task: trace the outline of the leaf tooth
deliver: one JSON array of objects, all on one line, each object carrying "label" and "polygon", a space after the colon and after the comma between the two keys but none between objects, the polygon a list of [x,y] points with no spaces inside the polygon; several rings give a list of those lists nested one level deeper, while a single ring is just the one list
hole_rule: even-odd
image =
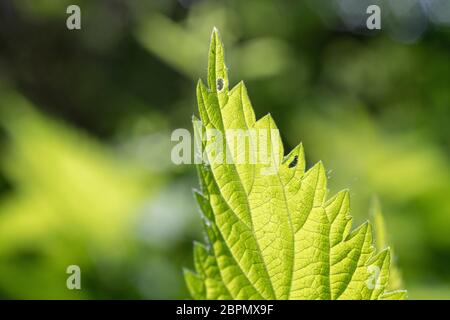
[{"label": "leaf tooth", "polygon": [[223,282],[223,280],[221,277],[216,258],[212,253],[210,247],[209,249],[202,243],[194,241],[194,264],[198,274],[201,279],[203,279],[205,290],[205,299],[220,299],[225,298],[230,299],[231,297]]},{"label": "leaf tooth", "polygon": [[194,241],[193,245],[194,249],[193,248],[194,254],[193,252],[194,258],[194,264],[195,268],[199,275],[205,276],[205,272],[203,264],[208,255],[208,252],[205,246],[201,243],[197,241]]},{"label": "leaf tooth", "polygon": [[223,107],[227,101],[229,83],[228,82],[227,68],[224,61],[224,51],[222,42],[217,28],[214,28],[212,32],[208,60],[208,84],[211,91],[217,94],[220,106]]},{"label": "leaf tooth", "polygon": [[288,194],[295,195],[299,188],[300,188],[301,180],[305,172],[305,162],[304,149],[302,143],[300,143],[283,159],[282,164],[280,168],[280,176]]},{"label": "leaf tooth", "polygon": [[200,201],[207,200],[207,198],[202,192],[202,191],[195,188],[194,187],[192,191],[196,200],[198,199],[198,198],[202,200]]},{"label": "leaf tooth", "polygon": [[359,227],[350,234],[346,241],[337,246],[351,246],[351,243],[356,240],[359,235],[363,236],[363,240],[360,244],[357,257],[354,260],[356,265],[353,265],[353,269],[350,276],[346,282],[345,287],[340,289],[334,299],[346,300],[351,299],[370,299],[370,292],[367,291],[367,281],[369,276],[370,276],[367,263],[373,254],[372,237],[372,231],[370,223],[366,222]]},{"label": "leaf tooth", "polygon": [[240,90],[241,91],[244,84],[243,80],[239,81],[229,92],[230,97],[231,95],[240,94]]},{"label": "leaf tooth", "polygon": [[294,159],[296,156],[296,162],[295,167],[300,169],[304,172],[305,161],[304,148],[302,143],[301,143],[294,147],[288,155],[284,157],[282,163],[289,166],[289,165]]},{"label": "leaf tooth", "polygon": [[183,272],[186,283],[186,284],[191,295],[195,300],[204,300],[206,297],[206,292],[205,288],[204,279],[197,274],[190,270],[185,268],[183,268]]},{"label": "leaf tooth", "polygon": [[345,239],[347,238],[351,231],[352,226],[353,218],[351,215],[347,215],[345,226],[343,234],[343,239]]},{"label": "leaf tooth", "polygon": [[238,129],[247,130],[253,128],[256,120],[253,111],[250,101],[247,95],[245,87],[243,82],[241,81],[234,87],[232,89],[229,94],[229,98],[227,104],[222,108],[222,112],[224,123],[224,127],[227,129]]},{"label": "leaf tooth", "polygon": [[255,125],[256,119],[253,107],[252,106],[245,83],[242,81],[239,82],[240,87],[240,91],[242,104],[244,115],[247,125],[248,128],[252,128]]},{"label": "leaf tooth", "polygon": [[349,204],[349,193],[348,189],[345,189],[340,191],[327,201],[326,200],[325,207],[328,209],[327,212],[329,214],[329,218],[330,222],[333,222],[338,216],[341,212],[342,209],[342,211],[346,211],[345,214],[349,213],[348,212]]},{"label": "leaf tooth", "polygon": [[369,294],[368,299],[377,299],[384,291],[388,283],[389,278],[390,258],[390,248],[388,247],[383,250],[369,260],[369,264],[368,268],[374,265],[375,269],[371,272],[376,272],[371,274],[372,277],[375,276],[373,280],[375,285],[373,288],[365,288],[369,290]]},{"label": "leaf tooth", "polygon": [[292,215],[292,221],[295,233],[301,229],[309,217],[314,207],[321,207],[325,196],[325,190],[322,190],[324,184],[323,179],[326,179],[325,172],[321,163],[317,163],[305,173],[301,179],[300,183],[292,184],[300,188],[289,197],[294,204],[294,208],[291,209]]},{"label": "leaf tooth", "polygon": [[[201,168],[204,164],[203,154],[205,145],[205,128],[201,120],[200,120],[193,114],[192,119],[194,138],[193,140],[194,144],[194,161],[197,165],[198,172],[199,174],[200,182],[204,182],[203,179],[203,172],[200,172]],[[204,192],[203,183],[201,184],[202,190]]]},{"label": "leaf tooth", "polygon": [[194,195],[196,199],[198,205],[200,209],[201,214],[205,216],[209,221],[214,221],[214,217],[213,212],[208,199],[202,194],[196,190],[194,190]]},{"label": "leaf tooth", "polygon": [[[225,285],[232,296],[236,299],[240,299],[252,297],[256,299],[274,299],[273,291],[269,290],[268,284],[270,283],[266,277],[262,275],[261,270],[262,263],[258,263],[252,266],[250,264],[252,260],[244,251],[241,247],[231,246],[225,239],[221,232],[216,224],[204,225],[208,239],[217,262],[221,276]],[[244,233],[240,233],[240,237]]]},{"label": "leaf tooth", "polygon": [[294,261],[291,291],[290,298],[295,299],[330,299],[331,295],[329,279],[330,261],[330,256],[328,236],[328,220],[325,211],[323,207],[317,207],[311,209],[301,229],[295,235],[295,247],[296,253]]},{"label": "leaf tooth", "polygon": [[382,250],[374,255],[368,260],[367,264],[370,265],[376,264],[380,262],[378,261],[384,261],[387,255],[390,255],[390,247],[387,247]]},{"label": "leaf tooth", "polygon": [[342,190],[325,203],[325,207],[330,224],[330,236],[331,246],[335,246],[347,237],[348,233],[347,224],[350,218],[348,214],[350,206],[349,201],[349,194],[348,190]]},{"label": "leaf tooth", "polygon": [[196,115],[192,115],[191,120],[193,122],[201,122],[201,121]]},{"label": "leaf tooth", "polygon": [[208,128],[214,128],[222,131],[223,133],[224,129],[222,119],[222,114],[219,106],[219,102],[214,95],[215,94],[210,92],[204,84],[200,78],[197,85],[197,98],[200,116],[202,120],[204,126]]},{"label": "leaf tooth", "polygon": [[371,226],[369,221],[366,221],[360,225],[350,233],[347,236],[344,240],[345,242],[350,241],[355,237],[361,233],[368,234],[372,232],[371,230]]},{"label": "leaf tooth", "polygon": [[332,299],[337,299],[347,288],[359,266],[364,266],[365,261],[363,262],[359,262],[366,242],[368,232],[370,232],[370,226],[368,222],[366,222],[353,231],[345,240],[330,248],[330,283],[332,295]]},{"label": "leaf tooth", "polygon": [[309,169],[305,175],[304,180],[309,174],[315,179],[314,183],[315,187],[314,193],[313,206],[314,207],[322,206],[326,197],[327,180],[326,175],[325,169],[322,161],[318,161],[313,167]]},{"label": "leaf tooth", "polygon": [[[278,168],[282,160],[284,153],[284,149],[280,134],[277,126],[273,118],[269,112],[263,117],[256,122],[254,127],[258,131],[257,135],[259,139],[263,137],[269,141],[263,141],[262,144],[267,142],[266,147],[268,147],[268,154],[271,159],[271,165],[274,165]],[[265,133],[263,131],[259,132],[260,130],[269,130]],[[261,142],[259,142],[257,147],[260,147]],[[260,136],[260,132],[264,134],[264,136]],[[276,151],[276,154],[273,153]]]},{"label": "leaf tooth", "polygon": [[207,90],[202,80],[200,78],[197,83],[196,92],[199,111],[200,116],[201,120],[204,124],[206,124],[210,123],[210,121],[208,113],[206,108],[207,98]]}]

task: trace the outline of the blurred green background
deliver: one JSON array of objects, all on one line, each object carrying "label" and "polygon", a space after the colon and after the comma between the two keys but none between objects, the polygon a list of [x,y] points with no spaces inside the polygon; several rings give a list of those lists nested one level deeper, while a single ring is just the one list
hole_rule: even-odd
[{"label": "blurred green background", "polygon": [[[209,1],[205,0],[1,0],[0,5],[0,298],[84,299],[91,298],[183,299],[188,297],[180,269],[192,266],[192,240],[202,240],[200,220],[191,191],[197,184],[194,167],[176,166],[170,162],[170,133],[176,128],[191,128],[191,114],[196,113],[195,82],[200,77],[205,77],[210,33],[214,25],[221,31],[232,84],[244,78],[258,118],[270,112],[278,123],[287,150],[303,141],[309,166],[321,159],[327,167],[331,194],[347,186],[351,189],[352,212],[357,224],[369,218],[370,199],[377,194],[383,207],[390,243],[394,247],[404,283],[412,299],[450,298],[450,149],[450,2],[443,0],[400,0],[396,1],[334,0],[286,1],[252,0]],[[370,31],[365,28],[366,9],[369,4],[381,5],[382,31]],[[66,267],[72,264],[80,265],[82,272],[82,290],[67,290],[66,285]],[[77,3],[81,9],[82,30],[70,31],[66,28],[66,7]]]}]

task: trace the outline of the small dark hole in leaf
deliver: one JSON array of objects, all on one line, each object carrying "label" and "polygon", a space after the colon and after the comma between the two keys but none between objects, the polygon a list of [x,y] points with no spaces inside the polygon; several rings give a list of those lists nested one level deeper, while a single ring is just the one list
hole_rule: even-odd
[{"label": "small dark hole in leaf", "polygon": [[223,78],[218,78],[217,81],[217,90],[220,91],[222,90],[224,85],[224,81]]},{"label": "small dark hole in leaf", "polygon": [[296,166],[298,162],[298,156],[296,155],[292,161],[288,166],[290,168],[292,168]]}]

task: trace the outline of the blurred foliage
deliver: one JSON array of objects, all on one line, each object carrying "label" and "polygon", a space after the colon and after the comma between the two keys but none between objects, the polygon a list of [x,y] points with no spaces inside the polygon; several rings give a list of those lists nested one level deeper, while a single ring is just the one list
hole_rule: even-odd
[{"label": "blurred foliage", "polygon": [[[170,163],[170,132],[177,127],[190,128],[190,118],[195,109],[195,80],[205,75],[208,40],[213,25],[221,29],[233,83],[245,79],[257,116],[271,112],[281,129],[287,148],[303,141],[310,165],[321,158],[329,170],[330,192],[350,187],[353,215],[361,221],[369,218],[369,203],[374,193],[380,197],[390,241],[395,248],[398,265],[411,298],[450,298],[450,181],[449,177],[450,137],[448,122],[450,118],[450,7],[446,0],[317,0],[276,2],[267,0],[229,1],[190,0],[77,0],[2,0],[0,7],[0,296],[10,298],[186,298],[186,291],[180,272],[182,266],[191,267],[191,240],[200,238],[199,219],[191,194],[191,188],[196,186],[195,171],[189,166],[176,166]],[[66,267],[70,264],[81,265],[83,290],[75,292],[65,289]],[[382,31],[365,30],[366,6],[379,3],[382,11]],[[65,27],[66,8],[70,4],[79,4],[82,12],[82,30],[70,31]]]},{"label": "blurred foliage", "polygon": [[[65,289],[65,267],[75,263],[88,272],[89,260],[102,259],[110,260],[125,259],[130,245],[127,241],[131,222],[130,215],[148,188],[142,179],[151,179],[155,186],[159,180],[130,166],[123,166],[99,146],[88,139],[42,117],[32,110],[20,96],[2,92],[1,105],[1,125],[5,130],[8,138],[1,161],[1,171],[12,186],[11,190],[4,195],[0,202],[0,275],[0,289],[8,296],[37,297],[66,297],[77,292]],[[89,295],[89,291],[80,291],[79,296]]]}]

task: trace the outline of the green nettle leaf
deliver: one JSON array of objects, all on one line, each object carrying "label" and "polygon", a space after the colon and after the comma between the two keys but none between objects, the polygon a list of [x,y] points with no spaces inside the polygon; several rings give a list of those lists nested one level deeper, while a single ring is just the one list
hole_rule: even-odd
[{"label": "green nettle leaf", "polygon": [[[374,198],[372,206],[372,220],[374,225],[375,233],[375,241],[377,250],[382,250],[387,247],[387,237],[388,239],[386,228],[385,221],[382,213],[380,204],[377,198]],[[394,251],[391,247],[391,263],[389,281],[386,288],[389,290],[399,290],[403,286],[403,282],[401,272],[395,262],[395,258]]]},{"label": "green nettle leaf", "polygon": [[[218,32],[214,29],[209,53],[208,78],[208,87],[199,81],[197,91],[198,102],[201,121],[194,118],[195,141],[202,152],[205,161],[197,166],[202,191],[194,192],[203,216],[203,222],[207,237],[207,244],[194,243],[194,261],[196,272],[185,270],[185,278],[193,299],[406,299],[406,291],[400,290],[385,292],[389,280],[390,252],[388,247],[376,253],[373,244],[371,225],[367,222],[352,231],[352,218],[349,214],[349,191],[341,191],[330,199],[326,199],[327,181],[324,165],[320,162],[305,172],[304,146],[298,145],[284,158],[283,146],[274,121],[269,114],[257,121],[244,84],[241,82],[229,91],[223,48]],[[229,130],[255,133],[246,135],[246,143],[234,143],[228,135]],[[251,161],[251,146],[256,146],[256,161]],[[220,157],[224,158],[229,151],[232,161],[217,161]],[[223,134],[222,139],[210,133],[214,129]],[[224,152],[217,151],[217,146],[224,146]],[[243,155],[246,161],[239,161],[238,157]],[[266,152],[266,161],[260,160]]]}]

